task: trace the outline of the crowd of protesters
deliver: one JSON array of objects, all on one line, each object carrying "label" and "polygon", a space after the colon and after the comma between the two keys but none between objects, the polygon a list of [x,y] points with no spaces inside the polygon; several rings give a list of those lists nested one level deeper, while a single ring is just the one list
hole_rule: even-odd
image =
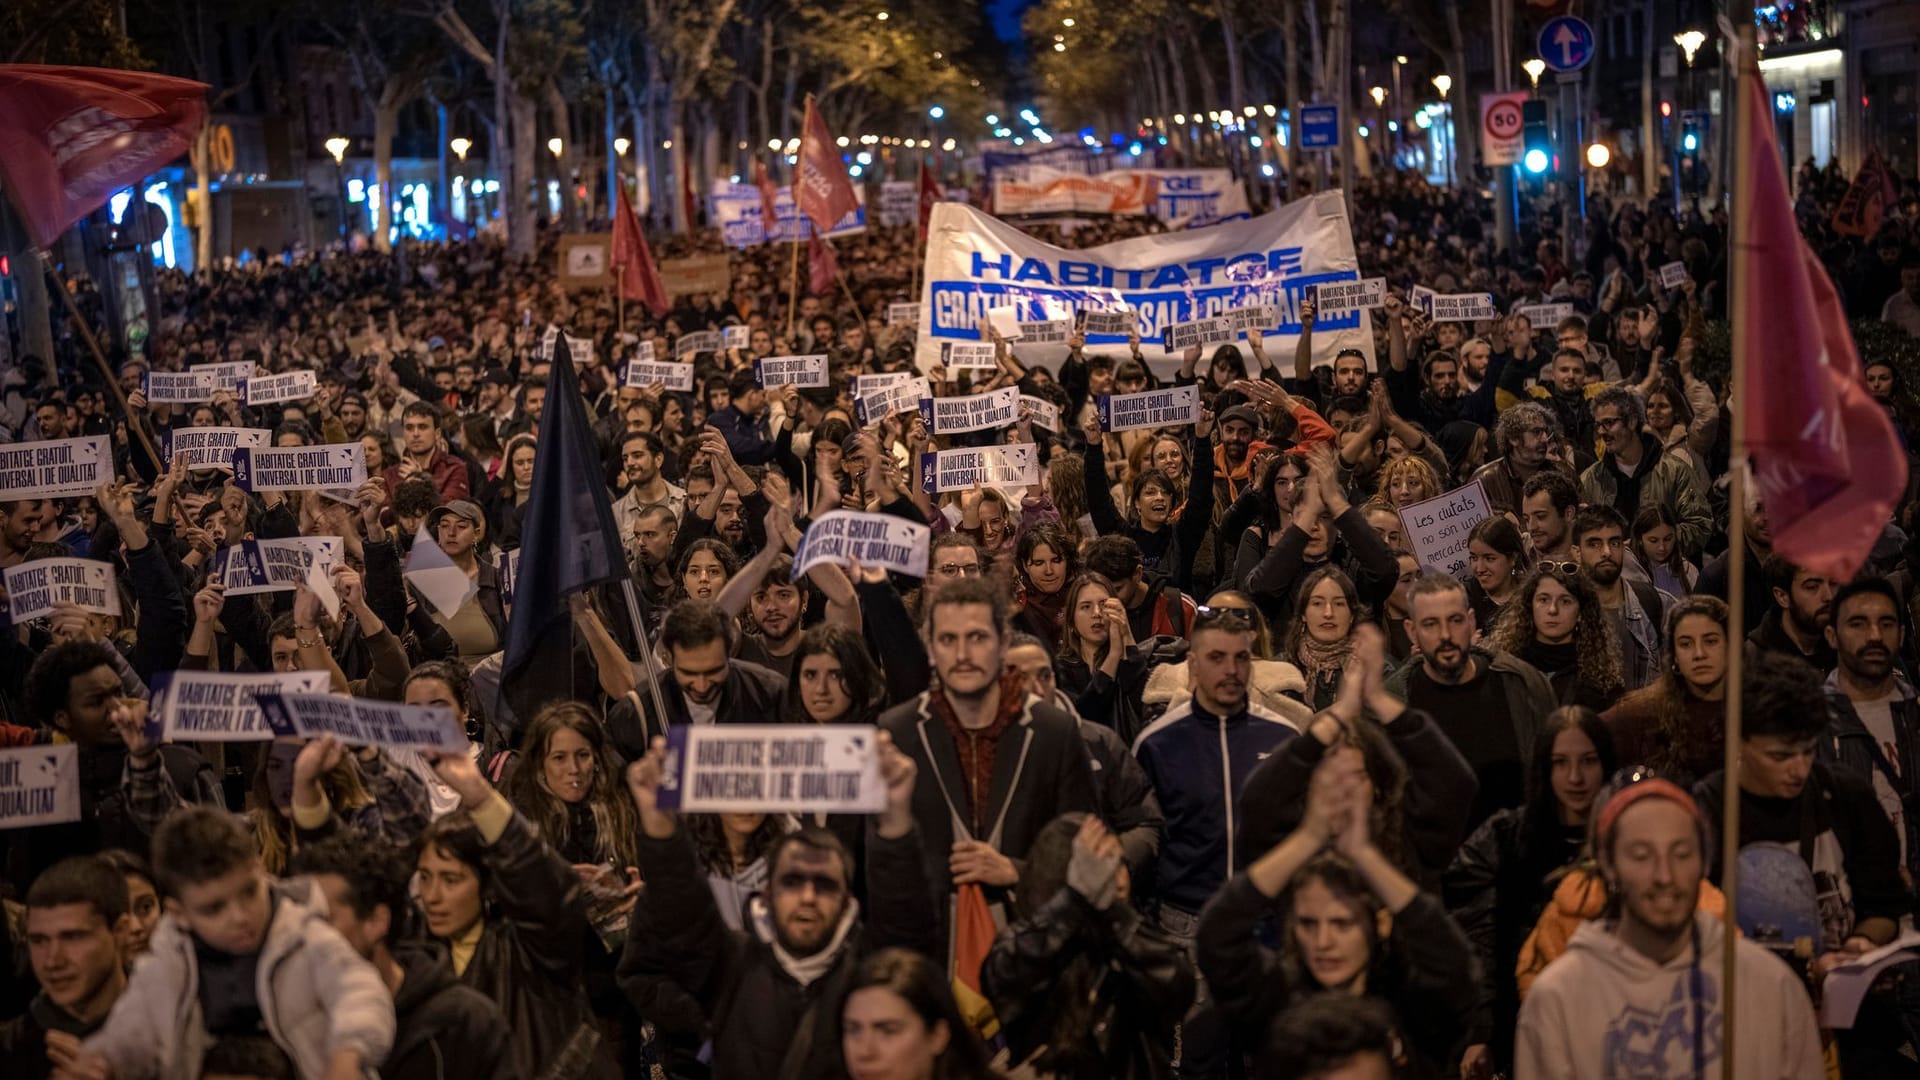
[{"label": "crowd of protesters", "polygon": [[[1815,1019],[1835,972],[1911,933],[1920,863],[1920,713],[1913,634],[1920,556],[1908,498],[1857,578],[1838,582],[1774,556],[1763,503],[1729,506],[1726,217],[1594,199],[1575,252],[1529,215],[1514,250],[1495,254],[1489,208],[1405,177],[1380,177],[1350,200],[1362,276],[1386,276],[1391,294],[1371,318],[1378,369],[1355,349],[1314,368],[1310,303],[1302,345],[1279,356],[1259,336],[1167,363],[996,340],[996,371],[926,371],[937,396],[1012,386],[1058,406],[1060,424],[934,437],[912,411],[857,423],[848,377],[915,368],[913,328],[886,325],[887,305],[914,299],[914,231],[876,228],[837,242],[841,282],[790,304],[786,247],[733,250],[728,293],[679,295],[665,316],[556,282],[552,249],[518,262],[489,241],[254,259],[207,275],[160,274],[161,312],[142,358],[115,357],[125,411],[72,341],[0,374],[0,432],[15,443],[110,434],[117,477],[88,498],[0,500],[0,568],[71,555],[115,565],[121,615],[64,607],[0,633],[0,742],[79,747],[81,820],[0,831],[0,1062],[19,1078],[678,1077],[918,1080],[996,1077],[1704,1077],[1720,1071],[1724,954],[1736,950],[1740,1078],[1909,1076],[1920,1053],[1920,963],[1887,966],[1844,1027]],[[554,393],[585,401],[604,487],[634,586],[575,596],[573,690],[527,702],[502,687],[513,597],[499,558],[543,524],[526,513]],[[663,807],[664,735],[678,725],[741,722],[877,726],[886,809],[877,815],[685,814]],[[452,710],[471,752],[425,754],[321,740],[162,742],[152,719],[161,677],[181,670],[321,672],[335,692]],[[1807,220],[1851,312],[1920,333],[1920,203],[1905,197],[1868,241],[1842,240],[1818,225],[1841,192],[1816,173],[1800,183]],[[150,452],[178,428],[265,428],[276,446],[361,443],[369,479],[351,494],[242,491],[225,471]],[[794,552],[811,521],[838,508],[895,515],[932,528],[924,577],[824,563],[795,578]],[[209,570],[236,543],[297,536],[338,537],[334,615],[308,585],[230,597]],[[312,399],[251,408],[228,391],[187,407],[147,401],[141,376],[217,362],[319,375]],[[1472,530],[1464,581],[1419,564],[1398,510],[1474,480],[1497,512]],[[1034,444],[1043,480],[1024,490],[925,491],[922,451],[1003,442]],[[1109,435],[1096,397],[1189,383],[1201,388],[1198,424]],[[745,344],[698,354],[692,392],[625,384],[623,365],[646,341],[665,359],[683,334],[744,325]],[[1739,928],[1724,925],[1716,845],[1726,785],[1740,787],[1742,854],[1780,855],[1741,881]],[[402,569],[425,536],[473,586],[447,612]],[[1410,287],[1492,293],[1499,319],[1436,323],[1408,299]],[[825,353],[830,389],[760,385],[753,360]],[[1738,774],[1723,771],[1729,655],[1747,656]],[[1914,405],[1902,366],[1868,354],[1866,383],[1901,425]],[[554,372],[549,325],[592,346]],[[1100,225],[1046,238],[1085,246],[1135,229]],[[1575,313],[1541,328],[1515,309],[1551,300]],[[1742,623],[1728,609],[1731,560],[1745,567]],[[660,254],[725,250],[711,233]]]}]

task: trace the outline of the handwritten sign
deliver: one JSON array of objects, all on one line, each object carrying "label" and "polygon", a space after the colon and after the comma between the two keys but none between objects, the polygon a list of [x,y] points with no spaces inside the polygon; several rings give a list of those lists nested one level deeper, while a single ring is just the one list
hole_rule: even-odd
[{"label": "handwritten sign", "polygon": [[79,785],[78,745],[67,743],[54,745],[40,745],[0,750],[0,830],[78,821],[82,815]]},{"label": "handwritten sign", "polygon": [[1517,306],[1515,313],[1525,317],[1534,330],[1555,330],[1560,322],[1574,313],[1574,308],[1571,303],[1561,302]]},{"label": "handwritten sign", "polygon": [[804,725],[695,724],[675,726],[668,734],[667,759],[658,794],[660,807],[684,813],[798,813],[813,812],[878,813],[886,808],[886,791],[880,776],[877,729],[868,725]]},{"label": "handwritten sign", "polygon": [[212,741],[269,741],[275,734],[256,703],[255,693],[324,693],[330,681],[330,674],[323,671],[303,671],[287,673],[229,673],[183,670],[161,675],[159,688],[161,733],[166,738]]},{"label": "handwritten sign", "polygon": [[1037,485],[1041,479],[1037,449],[1033,444],[1018,443],[1001,446],[948,450],[921,454],[922,490],[929,492],[940,492],[969,489],[977,483],[983,486],[1018,487]]},{"label": "handwritten sign", "polygon": [[325,693],[273,693],[259,690],[254,698],[264,718],[275,734],[291,734],[310,739],[332,734],[348,746],[377,746],[382,748],[466,753],[470,743],[451,709],[438,706],[419,706]]},{"label": "handwritten sign", "polygon": [[51,614],[56,604],[72,604],[97,614],[119,616],[121,608],[113,563],[90,559],[62,557],[34,560],[4,570],[4,582],[8,595],[9,617],[16,624]]},{"label": "handwritten sign", "polygon": [[1080,333],[1090,336],[1129,336],[1138,329],[1138,313],[1132,309],[1114,311],[1098,310],[1082,310],[1076,313],[1076,323]]},{"label": "handwritten sign", "polygon": [[1103,431],[1112,432],[1193,424],[1198,421],[1200,405],[1197,386],[1190,385],[1121,395],[1101,395],[1095,400]]},{"label": "handwritten sign", "polygon": [[1231,343],[1237,340],[1238,334],[1220,316],[1169,325],[1164,332],[1165,353],[1170,354],[1180,353],[1189,348]]},{"label": "handwritten sign", "polygon": [[795,356],[769,357],[755,361],[755,377],[761,387],[790,386],[801,388],[823,388],[829,385],[828,357],[825,353]]},{"label": "handwritten sign", "polygon": [[234,451],[243,447],[256,450],[268,447],[271,433],[267,429],[220,427],[194,427],[162,432],[163,455],[170,461],[176,455],[186,454],[186,467],[193,471],[230,470]]},{"label": "handwritten sign", "polygon": [[1047,399],[1029,395],[1022,395],[1019,400],[1023,412],[1030,417],[1034,425],[1056,433],[1061,431],[1059,407]]},{"label": "handwritten sign", "polygon": [[1319,284],[1315,290],[1316,315],[1333,315],[1361,309],[1377,308],[1384,304],[1385,294],[1385,278],[1378,277],[1352,281]]},{"label": "handwritten sign", "polygon": [[889,303],[886,310],[885,321],[888,326],[917,325],[919,318],[920,305],[912,302]]},{"label": "handwritten sign", "polygon": [[357,488],[367,481],[364,446],[358,441],[312,447],[263,448],[239,447],[232,454],[233,483],[249,492]]},{"label": "handwritten sign", "polygon": [[1674,261],[1662,265],[1658,271],[1662,288],[1676,289],[1682,286],[1688,277],[1686,266],[1683,261]]},{"label": "handwritten sign", "polygon": [[244,382],[256,374],[256,366],[250,361],[227,362],[197,365],[190,370],[197,372],[204,372],[211,378],[216,390],[237,394]]},{"label": "handwritten sign", "polygon": [[984,393],[957,397],[923,398],[919,404],[920,413],[930,432],[936,435],[983,430],[1007,426],[1018,420],[1018,387],[1004,387]]},{"label": "handwritten sign", "polygon": [[723,339],[721,333],[714,331],[702,331],[680,335],[674,342],[673,351],[676,360],[682,360],[700,353],[713,353],[721,351],[723,347]]},{"label": "handwritten sign", "polygon": [[236,391],[242,395],[249,406],[304,400],[313,396],[317,390],[317,374],[310,370],[298,370],[275,375],[250,377],[241,381]]},{"label": "handwritten sign", "polygon": [[792,576],[796,580],[821,562],[843,565],[854,559],[867,566],[882,566],[893,572],[917,578],[926,577],[930,536],[930,528],[891,514],[833,510],[814,520],[806,531],[794,555]]},{"label": "handwritten sign", "polygon": [[113,481],[114,473],[109,436],[99,435],[78,438],[40,441],[0,446],[0,502],[91,494],[98,488]]},{"label": "handwritten sign", "polygon": [[634,359],[629,362],[625,369],[623,382],[625,386],[643,388],[659,382],[666,390],[692,392],[695,365],[691,363]]},{"label": "handwritten sign", "polygon": [[1464,582],[1469,577],[1468,560],[1469,535],[1477,524],[1491,516],[1492,510],[1480,481],[1475,481],[1430,499],[1401,508],[1399,514],[1413,554],[1422,566],[1446,573]]},{"label": "handwritten sign", "polygon": [[1072,334],[1072,324],[1070,320],[1060,319],[1031,322],[1023,322],[1019,324],[1020,336],[1024,343],[1031,345],[1040,344],[1064,344]]},{"label": "handwritten sign", "polygon": [[142,390],[150,404],[188,404],[210,401],[216,389],[211,376],[202,369],[198,368],[183,372],[147,372],[142,377]]},{"label": "handwritten sign", "polygon": [[997,370],[996,347],[993,343],[944,342],[940,344],[941,364],[950,371],[965,370]]},{"label": "handwritten sign", "polygon": [[1498,313],[1492,302],[1491,294],[1483,293],[1435,295],[1432,299],[1432,317],[1436,322],[1481,320],[1498,318]]},{"label": "handwritten sign", "polygon": [[881,387],[855,399],[855,417],[862,427],[873,425],[899,412],[919,410],[921,400],[931,397],[930,383],[925,377],[909,377],[905,380]]}]

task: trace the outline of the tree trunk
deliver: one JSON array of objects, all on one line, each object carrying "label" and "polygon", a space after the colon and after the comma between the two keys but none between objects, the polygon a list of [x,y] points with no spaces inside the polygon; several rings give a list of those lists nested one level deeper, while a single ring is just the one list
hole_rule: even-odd
[{"label": "tree trunk", "polygon": [[[1452,179],[1457,188],[1464,189],[1468,186],[1472,163],[1476,153],[1477,114],[1474,110],[1457,108],[1457,104],[1473,102],[1460,17],[1459,0],[1447,0],[1445,8],[1450,46],[1447,59],[1455,82],[1448,96],[1446,117],[1450,122],[1449,137],[1454,148]],[[1462,113],[1472,114],[1474,122],[1460,122],[1455,118]]]},{"label": "tree trunk", "polygon": [[1284,58],[1285,104],[1288,134],[1281,156],[1282,168],[1288,182],[1286,188],[1289,200],[1296,193],[1292,184],[1300,132],[1300,119],[1301,89],[1298,29],[1301,15],[1301,0],[1284,0],[1281,38],[1285,52]]},{"label": "tree trunk", "polygon": [[545,89],[545,96],[554,135],[562,138],[562,153],[553,162],[561,198],[561,219],[569,231],[579,231],[583,228],[584,214],[574,181],[576,164],[580,154],[579,143],[571,129],[571,109],[566,97],[550,82]]},{"label": "tree trunk", "polygon": [[761,77],[755,82],[754,93],[758,126],[755,135],[750,137],[754,157],[773,135],[769,105],[769,95],[773,79],[774,59],[774,36],[770,19],[763,19],[760,28],[761,54]]},{"label": "tree trunk", "polygon": [[533,99],[514,88],[510,93],[509,106],[512,125],[511,145],[511,168],[507,182],[503,182],[502,191],[508,235],[508,252],[517,256],[530,256],[536,248],[534,203],[536,188],[537,107]]},{"label": "tree trunk", "polygon": [[1241,50],[1232,8],[1233,0],[1220,0],[1215,6],[1222,32],[1228,79],[1228,90],[1232,108],[1237,110],[1249,103],[1245,86]]},{"label": "tree trunk", "polygon": [[686,186],[689,180],[689,160],[686,136],[686,104],[677,95],[670,108],[670,152],[672,196],[671,217],[674,231],[681,235],[689,235],[692,227],[686,212]]},{"label": "tree trunk", "polygon": [[396,134],[403,96],[389,86],[383,90],[379,101],[375,102],[374,160],[378,198],[374,201],[375,213],[372,239],[376,250],[385,253],[392,250],[391,231],[398,223],[398,216],[392,209],[398,197],[392,183],[392,145]]},{"label": "tree trunk", "polygon": [[196,176],[195,196],[200,210],[200,223],[195,235],[194,269],[196,273],[212,269],[212,239],[214,227],[214,212],[211,203],[211,145],[212,123],[210,114],[203,122],[194,142],[190,160]]},{"label": "tree trunk", "polygon": [[1656,11],[1653,0],[1647,0],[1641,6],[1643,24],[1641,88],[1641,163],[1642,201],[1650,204],[1658,187],[1658,172],[1663,153],[1657,119],[1655,76],[1655,42],[1654,23]]}]

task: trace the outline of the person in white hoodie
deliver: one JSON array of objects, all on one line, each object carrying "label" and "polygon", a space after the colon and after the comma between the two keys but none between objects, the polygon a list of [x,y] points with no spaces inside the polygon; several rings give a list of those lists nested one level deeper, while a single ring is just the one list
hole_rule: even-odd
[{"label": "person in white hoodie", "polygon": [[[1598,1080],[1623,1077],[1712,1078],[1722,1071],[1724,926],[1718,918],[1696,911],[1712,833],[1691,796],[1670,782],[1650,778],[1620,789],[1607,803],[1599,817],[1596,847],[1611,899],[1606,916],[1581,925],[1565,954],[1543,971],[1521,1008],[1515,1052],[1515,1080]],[[1736,937],[1737,1005],[1734,1076],[1740,1080],[1797,1080],[1824,1075],[1819,1034],[1808,993],[1787,965],[1759,946]]]}]

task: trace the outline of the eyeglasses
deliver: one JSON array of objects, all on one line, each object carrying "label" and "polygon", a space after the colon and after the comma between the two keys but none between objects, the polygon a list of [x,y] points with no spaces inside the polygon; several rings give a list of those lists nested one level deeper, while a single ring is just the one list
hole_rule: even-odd
[{"label": "eyeglasses", "polygon": [[944,564],[933,568],[942,576],[949,577],[978,576],[981,572],[980,565],[976,564]]},{"label": "eyeglasses", "polygon": [[1253,612],[1249,609],[1237,607],[1217,607],[1198,605],[1196,611],[1195,630],[1217,625],[1232,630],[1251,630],[1253,623]]},{"label": "eyeglasses", "polygon": [[1567,576],[1576,576],[1582,568],[1579,563],[1571,561],[1541,560],[1538,565],[1541,570],[1552,573]]}]

